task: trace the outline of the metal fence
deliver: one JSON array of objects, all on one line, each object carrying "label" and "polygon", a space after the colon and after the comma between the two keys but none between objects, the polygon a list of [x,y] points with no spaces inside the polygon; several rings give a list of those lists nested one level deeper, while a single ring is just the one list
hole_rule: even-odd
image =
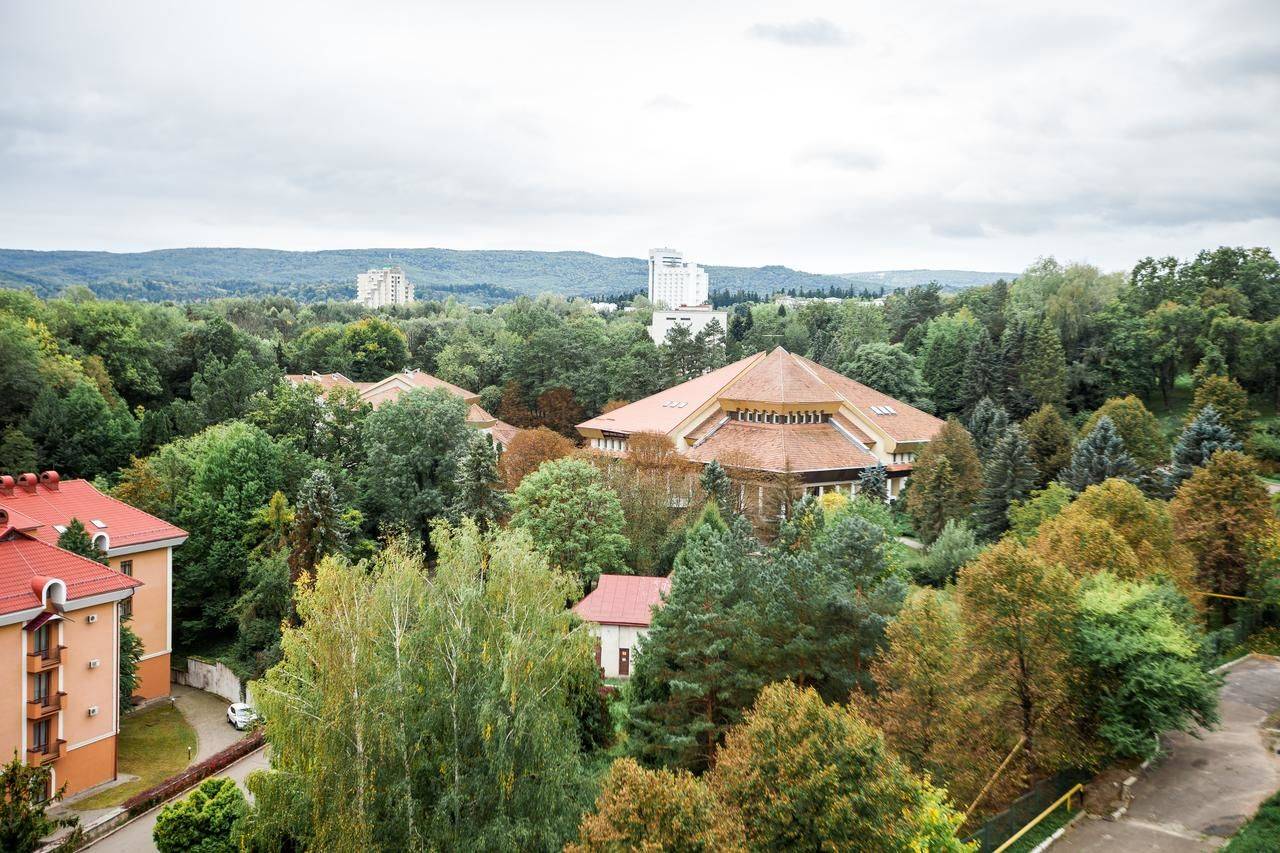
[{"label": "metal fence", "polygon": [[974,833],[964,840],[979,843],[979,853],[991,853],[1035,818],[1077,784],[1086,783],[1093,778],[1093,773],[1085,770],[1073,769],[1063,771],[1038,783],[1005,810],[989,819]]}]

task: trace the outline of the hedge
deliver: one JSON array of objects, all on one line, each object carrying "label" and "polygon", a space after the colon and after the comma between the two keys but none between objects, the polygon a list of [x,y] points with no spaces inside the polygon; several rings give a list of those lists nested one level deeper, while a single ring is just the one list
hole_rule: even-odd
[{"label": "hedge", "polygon": [[263,731],[259,729],[221,751],[125,801],[122,806],[132,816],[144,812],[193,786],[261,747],[265,741]]}]

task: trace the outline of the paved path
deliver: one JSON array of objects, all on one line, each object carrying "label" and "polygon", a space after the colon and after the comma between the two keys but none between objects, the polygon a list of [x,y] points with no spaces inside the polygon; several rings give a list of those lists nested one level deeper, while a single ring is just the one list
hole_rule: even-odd
[{"label": "paved path", "polygon": [[176,706],[196,732],[198,745],[194,761],[199,762],[219,752],[244,736],[227,722],[226,711],[230,703],[222,697],[187,686],[174,684],[170,689]]},{"label": "paved path", "polygon": [[[140,851],[152,851],[156,849],[152,840],[152,833],[160,807],[157,807],[111,833],[93,842],[82,849],[91,849],[97,853],[140,853]],[[214,777],[230,777],[243,787],[245,778],[253,771],[268,768],[265,747],[239,760]]]},{"label": "paved path", "polygon": [[1252,658],[1236,663],[1227,674],[1220,702],[1221,725],[1197,739],[1179,732],[1162,738],[1168,757],[1147,771],[1134,786],[1134,797],[1126,814],[1117,821],[1082,819],[1053,847],[1053,853],[1098,853],[1114,851],[1205,851],[1220,847],[1268,796],[1280,789],[1280,760],[1262,727],[1266,717],[1280,709],[1280,661]]}]

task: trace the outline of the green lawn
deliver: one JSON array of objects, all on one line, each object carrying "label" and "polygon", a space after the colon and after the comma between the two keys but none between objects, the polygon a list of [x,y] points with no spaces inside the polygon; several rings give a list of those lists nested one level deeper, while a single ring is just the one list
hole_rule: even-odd
[{"label": "green lawn", "polygon": [[1222,850],[1227,853],[1269,853],[1280,849],[1280,793],[1277,793],[1263,803],[1252,819],[1244,825]]},{"label": "green lawn", "polygon": [[162,705],[147,710],[130,714],[123,718],[118,743],[118,769],[120,774],[137,775],[139,779],[113,787],[73,805],[78,810],[104,808],[117,805],[132,796],[153,786],[184,769],[188,764],[188,746],[192,756],[196,750],[196,735],[175,706]]},{"label": "green lawn", "polygon": [[1059,808],[1049,815],[1034,828],[1022,837],[1008,849],[1007,853],[1028,853],[1061,827],[1067,824],[1070,820],[1079,810],[1073,809]]}]

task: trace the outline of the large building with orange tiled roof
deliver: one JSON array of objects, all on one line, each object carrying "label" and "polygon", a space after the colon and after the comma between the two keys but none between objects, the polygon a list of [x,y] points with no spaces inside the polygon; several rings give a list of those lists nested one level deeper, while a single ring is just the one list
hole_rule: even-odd
[{"label": "large building with orange tiled roof", "polygon": [[314,385],[325,392],[335,387],[352,387],[359,393],[361,399],[376,408],[384,403],[398,399],[400,395],[417,389],[430,390],[442,389],[468,403],[467,424],[490,435],[499,446],[506,447],[518,429],[500,420],[481,407],[479,395],[417,369],[408,369],[391,375],[377,382],[355,382],[341,373],[286,374],[286,380],[295,385],[306,383]]},{"label": "large building with orange tiled roof", "polygon": [[[116,740],[119,730],[119,636],[126,618],[144,646],[136,694],[148,699],[168,695],[172,630],[172,549],[187,539],[185,531],[100,492],[84,479],[63,481],[54,471],[0,477],[0,686],[0,751],[16,751],[29,764],[50,767],[54,791],[65,783],[68,795],[116,778]],[[59,548],[56,543],[73,518],[80,521],[109,564],[105,565]]]},{"label": "large building with orange tiled roof", "polygon": [[888,472],[890,497],[896,497],[918,451],[939,431],[942,420],[780,347],[768,353],[760,352],[664,391],[588,420],[577,427],[591,448],[604,453],[626,455],[629,438],[642,433],[666,435],[688,461],[705,464],[715,460],[731,471],[794,479],[807,492],[819,493],[832,489],[853,490],[862,472],[881,463]]}]

